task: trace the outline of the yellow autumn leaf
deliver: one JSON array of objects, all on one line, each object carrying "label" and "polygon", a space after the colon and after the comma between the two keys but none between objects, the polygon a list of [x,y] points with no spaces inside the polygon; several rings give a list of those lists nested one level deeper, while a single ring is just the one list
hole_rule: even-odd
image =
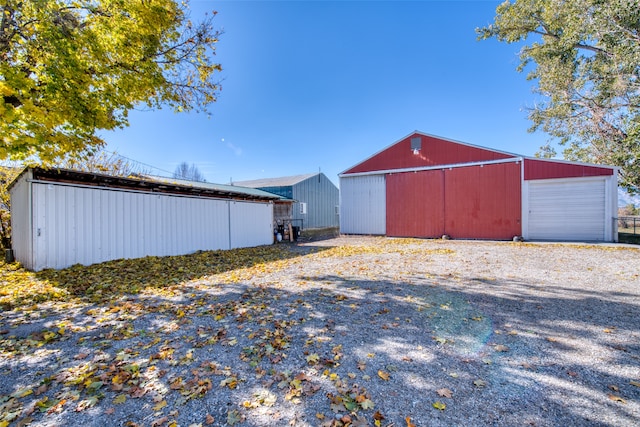
[{"label": "yellow autumn leaf", "polygon": [[159,411],[163,409],[163,408],[167,406],[167,404],[166,400],[163,400],[159,402],[153,407],[154,412],[155,411]]},{"label": "yellow autumn leaf", "polygon": [[388,381],[390,377],[390,374],[382,370],[378,370],[378,372],[377,373],[380,378],[386,381]]},{"label": "yellow autumn leaf", "polygon": [[434,408],[442,411],[443,410],[446,408],[446,404],[443,403],[439,401],[437,401],[432,404],[432,405]]},{"label": "yellow autumn leaf", "polygon": [[122,394],[116,396],[113,401],[114,404],[122,404],[126,402],[126,395]]},{"label": "yellow autumn leaf", "polygon": [[29,395],[33,393],[33,390],[30,388],[24,388],[15,392],[10,396],[16,398],[21,398]]}]

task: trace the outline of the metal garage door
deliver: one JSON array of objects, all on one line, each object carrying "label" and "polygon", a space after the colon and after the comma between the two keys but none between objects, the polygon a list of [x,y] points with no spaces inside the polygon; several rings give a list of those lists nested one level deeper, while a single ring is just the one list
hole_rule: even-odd
[{"label": "metal garage door", "polygon": [[586,180],[572,179],[564,181],[541,180],[537,181],[529,181],[528,207],[529,211],[528,239],[550,240],[605,241],[605,179],[592,179]]},{"label": "metal garage door", "polygon": [[361,234],[384,235],[386,231],[386,187],[384,175],[366,175],[368,176],[346,177],[340,177],[340,232],[348,234]]}]

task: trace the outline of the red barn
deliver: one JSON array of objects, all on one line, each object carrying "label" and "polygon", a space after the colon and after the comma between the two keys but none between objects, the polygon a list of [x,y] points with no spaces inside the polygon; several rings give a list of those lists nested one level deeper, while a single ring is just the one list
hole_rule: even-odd
[{"label": "red barn", "polygon": [[340,226],[342,233],[384,235],[398,237],[437,237],[448,235],[453,238],[510,240],[516,235],[532,240],[617,241],[617,168],[556,160],[538,159],[472,145],[418,132],[414,132],[340,174],[341,217]]}]

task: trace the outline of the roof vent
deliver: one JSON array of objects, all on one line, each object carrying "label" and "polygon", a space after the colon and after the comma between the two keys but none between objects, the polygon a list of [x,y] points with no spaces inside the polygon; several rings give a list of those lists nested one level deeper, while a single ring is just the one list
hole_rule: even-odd
[{"label": "roof vent", "polygon": [[420,137],[413,137],[415,138],[411,138],[411,149],[414,155],[417,155],[421,149],[422,141]]}]

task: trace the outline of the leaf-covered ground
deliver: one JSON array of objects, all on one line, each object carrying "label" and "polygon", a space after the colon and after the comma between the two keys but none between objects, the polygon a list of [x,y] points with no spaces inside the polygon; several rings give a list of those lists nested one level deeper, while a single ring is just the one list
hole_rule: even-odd
[{"label": "leaf-covered ground", "polygon": [[0,409],[0,426],[42,425],[199,426],[270,426],[585,425],[632,425],[640,423],[640,251],[623,247],[442,241],[372,238],[341,238],[322,242],[200,253],[187,256],[115,261],[87,267],[77,266],[61,271],[27,272],[14,265],[0,265]]}]

